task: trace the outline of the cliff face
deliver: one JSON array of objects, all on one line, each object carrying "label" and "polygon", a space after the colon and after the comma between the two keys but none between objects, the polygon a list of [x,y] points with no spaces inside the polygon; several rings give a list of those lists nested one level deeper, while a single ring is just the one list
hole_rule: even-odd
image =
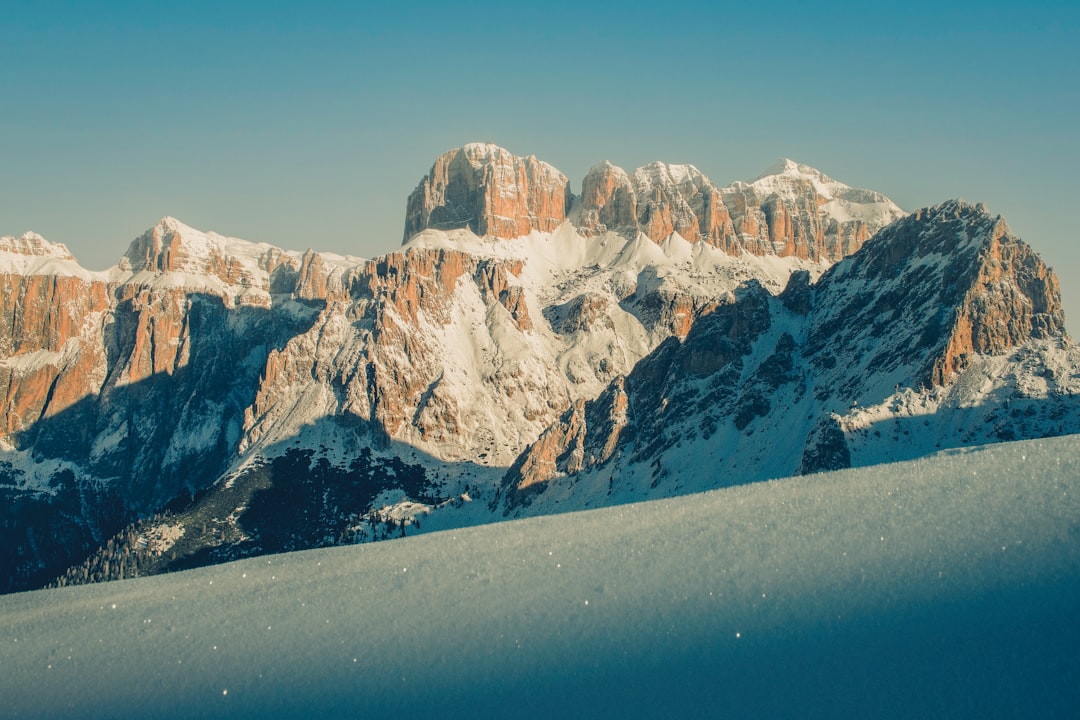
[{"label": "cliff face", "polygon": [[694,166],[652,163],[629,173],[607,162],[592,167],[582,181],[582,191],[572,212],[570,190],[565,176],[533,157],[519,158],[495,146],[474,144],[441,155],[407,202],[405,241],[424,229],[446,230],[466,227],[479,235],[511,239],[535,230],[552,231],[569,215],[582,237],[595,237],[611,231],[632,237],[640,232],[658,244],[675,233],[692,243],[703,242],[732,254],[772,255],[832,263],[855,251],[874,233],[904,213],[882,194],[848,187],[807,166],[783,159],[755,181],[719,188]]},{"label": "cliff face", "polygon": [[532,157],[519,158],[494,145],[473,143],[441,155],[408,199],[404,235],[406,241],[425,228],[447,230],[469,227],[475,234],[509,238],[525,235],[532,231],[551,232],[564,220],[570,207],[571,195],[567,178],[553,167]]},{"label": "cliff face", "polygon": [[105,352],[102,329],[109,304],[109,291],[105,281],[81,270],[63,245],[49,243],[37,235],[28,234],[18,238],[0,238],[0,257],[6,257],[9,272],[0,272],[0,359],[0,399],[5,409],[0,435],[15,433],[30,427],[40,419],[60,412],[94,391],[104,379],[99,371]]},{"label": "cliff face", "polygon": [[752,183],[738,183],[719,189],[694,166],[652,163],[629,174],[607,163],[594,167],[585,178],[576,222],[587,237],[609,232],[642,233],[658,244],[675,232],[688,241],[709,243],[733,255],[745,252],[755,255],[793,256],[818,261],[835,261],[854,252],[878,230],[903,215],[902,211],[880,193],[850,188],[805,165],[784,159]]},{"label": "cliff face", "polygon": [[916,375],[909,380],[929,387],[942,385],[967,367],[976,355],[997,355],[1031,340],[1065,336],[1058,280],[1030,247],[1011,234],[1002,218],[990,215],[984,206],[952,201],[916,212],[882,231],[861,253],[829,269],[814,292],[815,311],[811,312],[808,342],[818,371],[827,375],[838,371],[829,364],[842,357],[855,359],[856,366],[866,378],[858,384],[866,386],[902,367],[912,368]]},{"label": "cliff face", "polygon": [[239,438],[244,408],[250,403],[266,352],[307,322],[308,308],[280,296],[285,306],[271,313],[271,285],[290,274],[295,279],[295,259],[282,252],[197,232],[168,217],[134,241],[116,268],[96,274],[85,270],[65,251],[46,244],[0,243],[0,395],[4,402],[0,425],[0,495],[7,501],[2,542],[13,550],[0,560],[6,588],[33,587],[132,519],[199,490],[224,470]]}]

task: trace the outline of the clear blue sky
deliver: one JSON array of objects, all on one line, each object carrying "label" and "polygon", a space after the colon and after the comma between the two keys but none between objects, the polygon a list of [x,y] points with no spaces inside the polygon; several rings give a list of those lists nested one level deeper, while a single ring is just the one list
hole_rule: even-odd
[{"label": "clear blue sky", "polygon": [[334,2],[65,2],[6,0],[0,34],[0,235],[33,230],[68,245],[86,266],[98,270],[114,263],[132,238],[167,214],[196,227],[299,250],[309,247],[372,257],[400,244],[405,199],[439,153],[475,139],[495,142],[518,154],[534,154],[566,172],[576,190],[588,166],[605,159],[629,169],[653,160],[694,163],[720,185],[754,176],[782,155],[810,164],[849,184],[881,190],[908,210],[956,197],[987,202],[1059,272],[1072,328],[1080,325],[1080,244],[1075,237],[1080,151],[1080,9],[1077,3],[753,3],[679,2],[411,3],[394,5]]}]

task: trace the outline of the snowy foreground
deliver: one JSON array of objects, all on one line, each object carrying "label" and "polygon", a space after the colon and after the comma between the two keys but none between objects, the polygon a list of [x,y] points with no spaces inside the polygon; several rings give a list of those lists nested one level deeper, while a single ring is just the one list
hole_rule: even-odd
[{"label": "snowy foreground", "polygon": [[662,501],[504,523],[369,545],[266,557],[154,578],[0,597],[0,717],[379,717],[567,717],[1076,717],[1080,697],[1080,436],[999,445],[930,459],[747,486]]}]

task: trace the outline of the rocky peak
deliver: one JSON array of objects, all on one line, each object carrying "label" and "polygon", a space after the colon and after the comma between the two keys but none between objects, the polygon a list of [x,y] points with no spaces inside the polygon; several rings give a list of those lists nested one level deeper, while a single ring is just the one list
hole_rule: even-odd
[{"label": "rocky peak", "polygon": [[[294,281],[301,264],[298,253],[288,253],[269,244],[252,242],[195,229],[172,217],[165,217],[154,226],[133,240],[120,262],[120,268],[131,272],[172,273],[182,278],[184,286],[191,284],[209,289],[221,289],[218,284],[263,293],[274,291],[292,291],[291,282],[281,282],[287,278]],[[266,302],[262,296],[254,300],[246,298],[241,301]]]},{"label": "rocky peak", "polygon": [[783,157],[750,184],[737,182],[721,191],[733,217],[742,247],[754,254],[773,254],[833,262],[852,254],[877,231],[905,214],[902,210],[881,193],[849,187],[814,168]]},{"label": "rocky peak", "polygon": [[32,257],[46,257],[74,261],[74,257],[63,244],[50,242],[37,233],[27,232],[17,238],[10,236],[0,236],[0,252]]},{"label": "rocky peak", "polygon": [[788,158],[778,158],[777,161],[755,178],[754,182],[767,178],[775,176],[789,176],[798,177],[815,178],[823,182],[832,182],[830,179],[817,169]]},{"label": "rocky peak", "polygon": [[659,189],[664,187],[695,188],[712,185],[711,181],[699,170],[695,166],[688,164],[670,164],[659,161],[655,161],[635,170],[633,174],[636,187],[645,193],[655,188]]},{"label": "rocky peak", "polygon": [[763,200],[774,194],[779,195],[788,200],[811,193],[817,196],[819,205],[835,204],[828,210],[840,219],[846,217],[857,218],[883,226],[904,215],[903,211],[884,195],[875,191],[853,188],[826,175],[816,168],[782,157],[768,169],[748,185],[741,183],[732,184],[732,189],[753,188]]},{"label": "rocky peak", "polygon": [[637,219],[637,195],[630,178],[624,170],[605,160],[589,170],[582,183],[582,192],[575,223],[581,233],[587,236],[597,236],[609,231],[618,231],[636,234],[638,226]]},{"label": "rocky peak", "polygon": [[[954,200],[918,211],[878,233],[858,254],[832,267],[816,285],[808,351],[815,354],[815,364],[826,374],[835,373],[832,357],[855,357],[867,378],[881,377],[906,366],[922,385],[942,385],[979,355],[999,354],[1033,339],[1064,336],[1065,332],[1059,284],[1055,275],[1028,245],[1012,234],[1001,217],[989,214],[985,206]],[[917,336],[896,332],[896,328],[918,328]]]},{"label": "rocky peak", "polygon": [[441,155],[408,199],[404,238],[405,242],[422,230],[432,228],[444,230],[468,228],[478,235],[513,238],[535,231],[552,232],[566,217],[572,198],[567,177],[550,165],[530,156],[522,159],[493,144],[472,143]]},{"label": "rocky peak", "polygon": [[653,162],[629,174],[606,162],[591,168],[583,183],[581,200],[574,219],[582,234],[590,237],[609,231],[631,234],[642,233],[658,244],[675,232],[692,243],[706,242],[735,255],[745,252],[755,255],[796,256],[805,259],[832,262],[853,253],[871,235],[905,213],[881,193],[851,188],[834,180],[814,168],[785,158],[777,162],[752,183],[737,182],[727,188],[718,188],[695,166]]},{"label": "rocky peak", "polygon": [[171,272],[203,272],[211,258],[222,253],[224,246],[223,238],[213,233],[206,234],[191,227],[172,217],[165,217],[133,241],[123,256],[132,271]]},{"label": "rocky peak", "polygon": [[899,459],[969,444],[1075,432],[1080,419],[1076,409],[1080,354],[1065,333],[1057,279],[1034,252],[983,206],[951,201],[915,212],[887,227],[851,256],[835,264],[814,284],[806,271],[793,273],[786,289],[776,297],[751,281],[713,305],[699,310],[688,333],[665,340],[596,398],[575,404],[541,434],[505,473],[493,507],[509,515],[534,514],[697,490],[720,485]]},{"label": "rocky peak", "polygon": [[730,234],[730,218],[716,188],[708,178],[692,165],[669,165],[657,161],[634,171],[633,182],[638,198],[638,224],[643,233],[655,242],[661,242],[674,232],[692,242],[707,241]]},{"label": "rocky peak", "polygon": [[[877,231],[905,213],[881,193],[847,187],[812,167],[784,158],[751,183],[738,182],[721,189],[693,165],[654,162],[628,173],[607,161],[591,168],[582,183],[582,195],[571,217],[580,234],[589,238],[613,231],[631,237],[640,233],[659,244],[675,233],[692,243],[705,242],[736,256],[740,254],[790,256],[831,263],[854,252]],[[442,154],[410,196],[406,208],[405,242],[424,229],[449,230],[467,228],[478,235],[512,239],[533,231],[552,232],[568,215],[572,198],[565,175],[534,157],[520,158],[495,145],[475,143]]]}]

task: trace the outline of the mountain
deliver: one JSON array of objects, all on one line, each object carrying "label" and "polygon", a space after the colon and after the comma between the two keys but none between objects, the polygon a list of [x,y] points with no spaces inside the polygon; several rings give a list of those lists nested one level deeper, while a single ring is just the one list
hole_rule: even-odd
[{"label": "mountain", "polygon": [[922,456],[939,448],[1079,432],[1080,356],[1064,330],[1057,280],[1035,254],[983,208],[953,201],[906,216],[880,193],[850,188],[809,167],[784,160],[756,181],[719,188],[692,166],[654,163],[629,174],[607,163],[592,168],[575,198],[564,175],[536,158],[520,158],[492,145],[472,144],[440,156],[407,201],[405,243],[399,250],[371,260],[273,247],[196,230],[168,217],[134,240],[116,266],[100,274],[82,270],[66,250],[33,235],[0,239],[0,393],[4,402],[0,438],[0,591],[145,574],[273,552],[377,539],[519,515],[622,502],[830,468]]},{"label": "mountain", "polygon": [[504,477],[496,503],[507,514],[558,510],[703,490],[711,487],[924,456],[945,448],[1025,437],[1079,433],[1080,350],[1065,334],[1057,279],[1033,252],[983,207],[953,201],[911,214],[884,229],[855,254],[832,266],[813,286],[800,271],[776,297],[751,280],[727,302],[702,313],[682,341],[668,340],[593,400],[576,403],[522,455]]}]

